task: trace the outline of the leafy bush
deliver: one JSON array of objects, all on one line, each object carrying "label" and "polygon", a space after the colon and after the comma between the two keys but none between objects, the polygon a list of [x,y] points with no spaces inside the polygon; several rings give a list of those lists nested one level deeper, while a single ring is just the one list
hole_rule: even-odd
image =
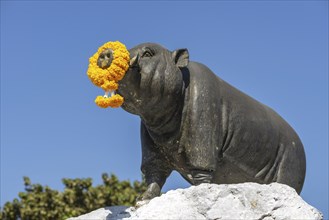
[{"label": "leafy bush", "polygon": [[19,219],[26,220],[58,220],[80,215],[105,206],[121,205],[132,206],[140,194],[146,190],[146,184],[143,182],[134,181],[132,185],[129,181],[119,181],[117,177],[112,174],[109,178],[108,174],[102,174],[103,184],[92,187],[92,178],[78,179],[63,179],[62,181],[65,186],[64,192],[59,192],[48,187],[37,184],[31,184],[29,177],[24,177],[25,192],[19,192],[19,199],[15,199],[11,202],[7,202],[2,209],[0,213],[0,220],[15,220]]}]

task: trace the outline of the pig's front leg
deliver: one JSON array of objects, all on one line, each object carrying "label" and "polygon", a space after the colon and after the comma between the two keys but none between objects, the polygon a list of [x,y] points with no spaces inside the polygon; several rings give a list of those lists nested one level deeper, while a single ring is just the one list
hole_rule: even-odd
[{"label": "pig's front leg", "polygon": [[158,170],[157,173],[150,174],[146,174],[145,176],[146,182],[148,186],[147,190],[144,192],[141,198],[143,200],[149,200],[160,195],[161,190],[167,178],[171,172],[172,171],[167,170],[167,171]]},{"label": "pig's front leg", "polygon": [[162,186],[163,186],[167,178],[173,170],[166,161],[165,157],[160,151],[158,146],[156,146],[150,137],[144,125],[142,123],[141,130],[142,154],[142,164],[141,168],[143,175],[144,173],[145,180],[148,186],[147,190],[141,195],[136,204],[137,207],[147,203],[152,199],[160,195]]},{"label": "pig's front leg", "polygon": [[148,186],[147,189],[141,196],[138,200],[135,207],[139,207],[143,205],[148,203],[149,201],[155,197],[160,196],[161,190],[168,176],[170,175],[171,171],[168,167],[166,170],[166,166],[164,164],[157,162],[158,163],[153,163],[151,166],[150,163],[147,167],[143,167],[142,170],[145,176],[145,179]]}]

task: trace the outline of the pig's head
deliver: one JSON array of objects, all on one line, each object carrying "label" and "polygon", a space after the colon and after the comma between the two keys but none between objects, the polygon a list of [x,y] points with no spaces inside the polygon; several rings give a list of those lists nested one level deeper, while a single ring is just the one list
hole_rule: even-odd
[{"label": "pig's head", "polygon": [[128,112],[142,116],[149,115],[158,115],[176,106],[182,99],[184,91],[184,83],[181,68],[187,67],[189,60],[189,55],[187,49],[179,49],[174,51],[170,51],[160,45],[151,43],[146,43],[137,46],[129,50],[130,54],[130,66],[123,79],[119,83],[119,88],[117,93],[124,97],[124,102],[122,106]]}]

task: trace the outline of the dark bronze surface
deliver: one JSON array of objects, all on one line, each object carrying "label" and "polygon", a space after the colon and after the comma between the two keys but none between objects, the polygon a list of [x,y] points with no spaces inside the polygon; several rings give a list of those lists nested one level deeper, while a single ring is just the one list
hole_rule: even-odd
[{"label": "dark bronze surface", "polygon": [[294,188],[300,194],[304,182],[306,166],[306,161],[303,146],[298,136],[285,120],[279,116],[276,112],[230,85],[218,77],[204,65],[196,62],[189,62],[188,49],[180,49],[172,52],[157,44],[147,43],[135,47],[129,50],[132,61],[129,69],[124,78],[119,83],[118,93],[124,97],[125,101],[122,107],[128,112],[141,116],[141,126],[142,162],[141,168],[149,187],[141,199],[148,200],[158,195],[166,179],[174,169],[178,171],[190,184],[211,183],[223,184],[249,182],[266,183],[277,182],[287,184]]}]

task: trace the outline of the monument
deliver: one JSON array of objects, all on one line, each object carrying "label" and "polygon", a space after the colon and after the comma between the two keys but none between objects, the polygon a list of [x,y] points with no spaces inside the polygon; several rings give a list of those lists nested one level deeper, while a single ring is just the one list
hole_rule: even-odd
[{"label": "monument", "polygon": [[[124,98],[115,107],[121,106],[125,111],[139,116],[141,120],[142,170],[149,188],[141,197],[140,204],[146,203],[153,198],[160,195],[160,191],[170,173],[174,170],[178,171],[190,184],[197,185],[204,183],[224,184],[250,182],[265,184],[276,182],[291,186],[300,194],[305,179],[306,161],[303,146],[298,136],[288,123],[273,110],[240,91],[218,77],[208,68],[203,64],[190,61],[187,48],[170,51],[160,45],[152,43],[143,43],[129,50],[129,58],[124,59],[130,65],[117,81],[118,86],[112,92],[112,96],[117,95]],[[110,68],[116,57],[116,51],[105,47],[97,59],[97,64],[100,69]]]}]

